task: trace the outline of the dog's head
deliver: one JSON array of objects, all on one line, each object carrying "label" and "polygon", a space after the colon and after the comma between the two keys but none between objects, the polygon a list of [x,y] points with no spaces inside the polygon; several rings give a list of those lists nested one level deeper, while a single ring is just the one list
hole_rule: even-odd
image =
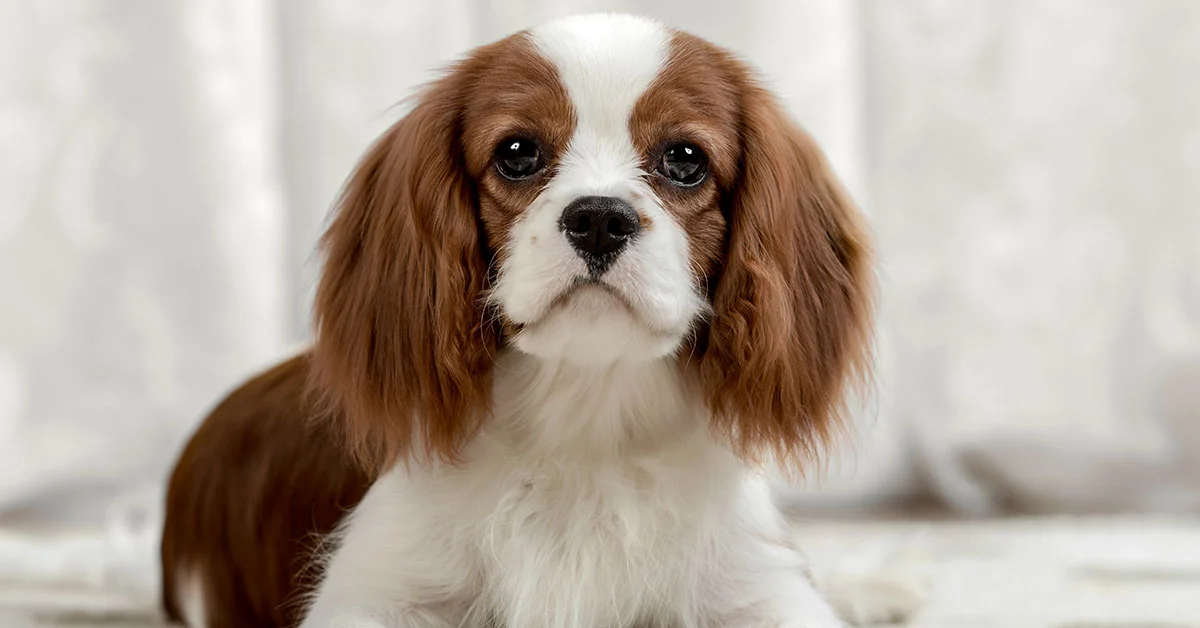
[{"label": "dog's head", "polygon": [[315,380],[345,418],[351,445],[363,458],[383,462],[421,452],[451,459],[489,414],[493,364],[501,351],[601,368],[621,362],[675,360],[703,385],[715,424],[744,456],[807,452],[836,426],[846,382],[865,371],[869,350],[872,285],[867,235],[858,212],[836,181],[820,151],[741,62],[721,48],[650,21],[626,16],[594,15],[563,19],[477,49],[422,93],[413,110],[378,139],[351,176],[323,242],[326,258],[316,300]]}]

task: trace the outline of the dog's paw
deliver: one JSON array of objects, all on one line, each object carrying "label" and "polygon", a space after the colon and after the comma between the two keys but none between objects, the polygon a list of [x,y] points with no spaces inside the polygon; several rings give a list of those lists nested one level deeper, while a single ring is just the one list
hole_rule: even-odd
[{"label": "dog's paw", "polygon": [[919,574],[880,571],[873,573],[841,573],[829,575],[821,584],[823,595],[845,621],[854,626],[903,625],[915,615],[927,597],[930,589],[928,579]]}]

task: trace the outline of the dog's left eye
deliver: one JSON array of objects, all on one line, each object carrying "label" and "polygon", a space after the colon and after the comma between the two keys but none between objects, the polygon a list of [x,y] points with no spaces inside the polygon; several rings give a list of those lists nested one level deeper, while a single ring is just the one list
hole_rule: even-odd
[{"label": "dog's left eye", "polygon": [[707,172],[708,160],[704,152],[698,147],[689,143],[680,143],[668,147],[663,154],[659,171],[676,185],[684,187],[689,187],[699,184],[704,178]]},{"label": "dog's left eye", "polygon": [[498,172],[507,179],[514,180],[519,180],[527,178],[539,172],[543,166],[540,151],[536,143],[530,140],[522,138],[509,138],[499,143],[495,150],[494,161]]}]

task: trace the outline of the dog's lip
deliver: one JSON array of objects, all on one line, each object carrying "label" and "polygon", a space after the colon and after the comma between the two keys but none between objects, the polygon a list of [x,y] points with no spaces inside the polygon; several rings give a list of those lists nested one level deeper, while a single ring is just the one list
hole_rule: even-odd
[{"label": "dog's lip", "polygon": [[553,299],[546,309],[543,318],[549,315],[566,304],[572,298],[582,290],[588,288],[597,288],[610,295],[631,313],[637,316],[637,312],[625,296],[614,286],[595,277],[586,275],[574,277],[569,286]]},{"label": "dog's lip", "polygon": [[564,307],[582,290],[588,288],[596,288],[608,294],[636,318],[641,320],[626,298],[613,286],[595,277],[584,275],[580,275],[571,279],[566,286],[545,305],[535,317],[523,321],[509,320],[509,324],[518,331],[536,328]]},{"label": "dog's lip", "polygon": [[514,333],[521,333],[535,330],[566,306],[582,290],[592,288],[600,290],[612,297],[626,312],[653,334],[665,337],[686,333],[686,329],[676,329],[654,324],[634,306],[632,301],[616,286],[599,278],[588,275],[579,275],[570,280],[569,284],[544,307],[535,319],[527,321],[509,321]]},{"label": "dog's lip", "polygon": [[549,301],[534,319],[515,323],[520,330],[535,328],[558,312],[583,290],[590,288],[601,290],[612,298],[633,317],[648,327],[654,328],[639,313],[626,296],[615,286],[596,277],[585,275],[580,275],[570,280],[568,285]]}]

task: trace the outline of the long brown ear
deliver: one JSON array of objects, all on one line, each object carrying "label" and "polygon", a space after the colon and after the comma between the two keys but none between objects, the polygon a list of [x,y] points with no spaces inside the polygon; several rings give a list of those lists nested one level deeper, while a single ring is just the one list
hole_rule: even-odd
[{"label": "long brown ear", "polygon": [[858,210],[840,186],[815,142],[793,122],[773,97],[757,85],[749,85],[743,103],[742,174],[728,206],[728,248],[725,264],[713,293],[714,311],[700,368],[717,426],[728,433],[740,455],[756,461],[770,455],[792,468],[816,456],[840,427],[848,381],[866,381],[871,350],[873,283],[868,235]]},{"label": "long brown ear", "polygon": [[429,87],[413,111],[389,129],[369,150],[345,185],[334,219],[322,239],[325,261],[315,300],[314,383],[330,404],[330,416],[344,425],[349,448],[361,462],[377,467],[414,454],[452,460],[483,419],[490,405],[491,372],[497,337],[481,307],[487,273],[473,193],[460,162],[458,88],[453,74]]}]

